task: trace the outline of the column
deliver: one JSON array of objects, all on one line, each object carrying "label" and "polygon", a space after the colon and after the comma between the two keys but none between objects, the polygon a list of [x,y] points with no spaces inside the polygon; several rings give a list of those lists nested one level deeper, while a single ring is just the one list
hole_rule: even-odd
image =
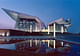
[{"label": "column", "polygon": [[5,33],[2,33],[2,36],[5,36]]},{"label": "column", "polygon": [[[56,36],[56,31],[55,33],[56,29],[56,24],[54,22],[53,26],[54,24],[53,28],[54,26],[54,39]],[[53,48],[55,49],[56,43],[55,45],[55,40],[53,40],[53,44],[54,44]]]},{"label": "column", "polygon": [[9,36],[11,34],[8,32],[7,31],[6,36]]},{"label": "column", "polygon": [[50,28],[48,24],[48,34],[50,34]]},{"label": "column", "polygon": [[61,46],[64,46],[64,42],[61,42]]},{"label": "column", "polygon": [[32,32],[32,25],[30,25],[30,32]]},{"label": "column", "polygon": [[54,24],[53,29],[54,27],[54,33],[53,34],[55,38],[56,36],[56,24],[54,22],[53,26]]},{"label": "column", "polygon": [[62,24],[61,29],[61,33],[64,33],[64,28]]}]

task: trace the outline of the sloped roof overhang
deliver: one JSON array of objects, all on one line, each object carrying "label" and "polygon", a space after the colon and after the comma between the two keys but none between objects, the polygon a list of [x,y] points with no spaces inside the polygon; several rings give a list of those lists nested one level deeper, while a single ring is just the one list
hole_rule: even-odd
[{"label": "sloped roof overhang", "polygon": [[70,20],[65,20],[62,18],[58,19],[54,21],[53,21],[47,25],[51,26],[55,23],[58,25],[63,25],[68,28],[70,25],[71,27]]},{"label": "sloped roof overhang", "polygon": [[39,23],[41,24],[42,23],[38,17],[29,15],[27,14],[21,13],[14,11],[2,8],[12,19],[16,21],[21,18],[24,18],[30,20],[28,19],[33,20],[34,20]]}]

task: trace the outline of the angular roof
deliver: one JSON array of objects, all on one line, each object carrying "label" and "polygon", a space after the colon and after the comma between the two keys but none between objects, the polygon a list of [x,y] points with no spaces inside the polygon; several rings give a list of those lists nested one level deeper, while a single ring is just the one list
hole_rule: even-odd
[{"label": "angular roof", "polygon": [[69,24],[70,22],[63,19],[63,18],[59,18],[61,19],[58,19],[48,24],[56,23],[59,24]]},{"label": "angular roof", "polygon": [[29,19],[33,19],[37,21],[38,23],[42,23],[38,17],[29,15],[27,14],[22,13],[10,10],[2,8],[12,19],[16,21],[17,19],[22,18]]},{"label": "angular roof", "polygon": [[71,23],[70,19],[64,20],[64,18],[60,18],[56,20],[55,20],[48,24],[48,25],[52,25],[53,23],[62,24],[66,27],[67,27],[71,26],[70,21]]},{"label": "angular roof", "polygon": [[45,25],[38,17],[29,15],[27,14],[22,13],[10,10],[2,8],[12,19],[16,21],[16,20],[21,18],[30,19],[36,20],[36,22],[37,22],[43,27],[41,28],[45,27]]}]

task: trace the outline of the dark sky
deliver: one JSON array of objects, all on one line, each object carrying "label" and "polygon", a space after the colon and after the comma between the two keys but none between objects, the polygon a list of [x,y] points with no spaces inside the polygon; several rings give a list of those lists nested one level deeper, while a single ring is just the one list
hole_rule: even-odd
[{"label": "dark sky", "polygon": [[73,25],[69,28],[69,32],[80,32],[80,0],[0,0],[0,28],[10,28],[8,29],[13,28],[14,28],[15,21],[8,16],[1,8],[4,8],[20,12],[25,13],[30,15],[39,17],[41,21],[42,20],[45,24],[46,25],[52,21],[56,19],[62,18],[66,19],[70,18],[71,20],[71,24]]}]

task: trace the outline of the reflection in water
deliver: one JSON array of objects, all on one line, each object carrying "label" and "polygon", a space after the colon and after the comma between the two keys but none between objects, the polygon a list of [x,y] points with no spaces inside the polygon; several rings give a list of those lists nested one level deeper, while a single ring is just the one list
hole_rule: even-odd
[{"label": "reflection in water", "polygon": [[0,50],[1,48],[4,49],[15,50],[16,50],[16,48],[15,44],[0,44]]},{"label": "reflection in water", "polygon": [[[54,47],[53,43],[54,45],[54,41],[50,39],[51,40],[46,39],[44,40],[38,39],[37,41],[35,36],[33,36],[31,37],[30,35],[30,38],[35,37],[35,39],[34,40],[30,39],[31,40],[24,40],[26,39],[22,40],[21,38],[21,40],[19,39],[15,40],[17,39],[10,40],[9,42],[13,42],[10,44],[0,44],[0,48],[3,49],[14,50],[18,52],[19,54],[19,52],[23,53],[30,53],[34,54],[33,53],[38,54],[42,55],[40,54],[50,53],[50,55],[59,56],[64,56],[62,55],[69,56],[75,56],[75,55],[79,56],[80,54],[80,46],[78,45],[73,44],[64,42],[57,40],[56,40],[55,44],[56,42],[56,47],[54,50],[53,45]],[[70,40],[71,39],[73,42],[74,38],[69,38],[70,37],[66,38],[63,37],[59,38],[58,36],[58,39],[65,39]],[[41,36],[41,38],[42,38],[48,38],[44,36],[44,37]],[[40,38],[40,36],[37,36],[37,38]],[[18,39],[19,37],[16,36],[16,37],[14,37],[15,38],[17,37]],[[79,41],[79,37],[77,37],[78,39]],[[26,37],[22,37],[24,38],[26,38]],[[10,38],[10,37],[9,36],[9,38]],[[28,38],[29,38],[29,37],[28,36]],[[49,38],[50,38],[50,37],[49,36]],[[76,41],[77,41],[77,40],[76,39]],[[28,54],[26,54],[26,55],[27,55]],[[36,56],[36,55],[35,54],[35,56]],[[21,36],[20,39],[21,37],[22,38]]]}]

